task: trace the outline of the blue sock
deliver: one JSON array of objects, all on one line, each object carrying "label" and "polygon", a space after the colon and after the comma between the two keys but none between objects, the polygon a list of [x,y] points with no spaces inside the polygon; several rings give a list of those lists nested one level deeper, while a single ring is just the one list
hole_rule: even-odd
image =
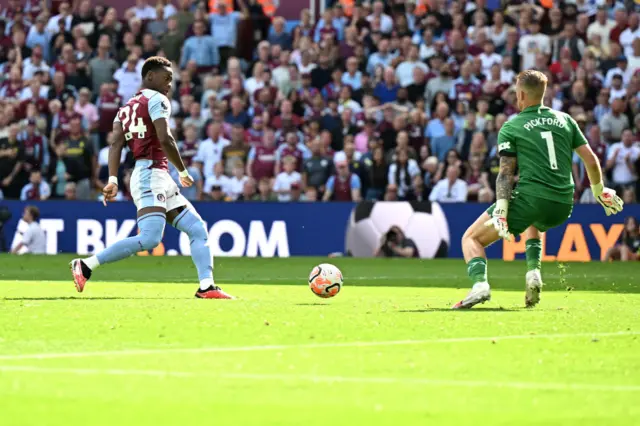
[{"label": "blue sock", "polygon": [[191,255],[197,270],[201,289],[205,289],[214,284],[213,277],[213,256],[208,245],[208,233],[204,222],[197,212],[190,207],[179,214],[174,220],[172,224],[176,229],[187,234],[190,240]]},{"label": "blue sock", "polygon": [[166,221],[166,217],[165,213],[155,212],[144,215],[138,219],[138,225],[140,232],[138,235],[121,240],[97,254],[96,257],[100,265],[115,262],[127,258],[140,251],[149,250],[154,248],[161,242]]}]

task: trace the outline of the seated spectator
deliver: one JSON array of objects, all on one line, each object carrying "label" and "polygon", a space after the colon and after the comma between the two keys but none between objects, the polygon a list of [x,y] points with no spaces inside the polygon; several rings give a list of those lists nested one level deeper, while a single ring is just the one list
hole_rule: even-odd
[{"label": "seated spectator", "polygon": [[22,241],[13,248],[11,252],[14,254],[22,253],[37,254],[46,254],[46,236],[44,231],[39,225],[40,211],[36,206],[26,206],[22,218],[23,221],[27,223],[27,228],[22,235]]},{"label": "seated spectator", "polygon": [[32,170],[29,179],[29,183],[23,187],[21,193],[20,200],[25,201],[35,201],[46,200],[50,197],[51,193],[50,187],[48,183],[42,179],[42,175],[40,170]]},{"label": "seated spectator", "polygon": [[64,191],[64,199],[67,200],[73,200],[71,201],[77,200],[77,189],[76,184],[72,182],[68,182],[65,186]]},{"label": "seated spectator", "polygon": [[241,160],[237,160],[233,168],[233,172],[231,177],[230,177],[226,193],[231,200],[236,200],[240,195],[243,191],[246,182],[250,179],[245,173],[245,165]]},{"label": "seated spectator", "polygon": [[306,187],[305,193],[301,197],[300,201],[309,202],[316,202],[319,200],[318,195],[318,190],[314,187]]},{"label": "seated spectator", "polygon": [[429,197],[430,201],[435,202],[434,201],[442,203],[451,202],[464,202],[467,200],[468,190],[466,182],[460,179],[459,180],[460,172],[460,167],[448,167],[446,173],[446,177],[438,182],[434,187]]},{"label": "seated spectator", "polygon": [[219,202],[229,201],[221,186],[219,185],[214,185],[209,189],[211,189],[208,195],[210,201]]},{"label": "seated spectator", "polygon": [[300,184],[302,179],[300,173],[296,171],[296,158],[292,156],[285,156],[282,161],[282,165],[283,171],[276,176],[273,186],[273,191],[278,195],[278,201],[283,202],[291,201],[291,190],[294,183]]},{"label": "seated spectator", "polygon": [[267,202],[274,201],[278,200],[277,195],[273,193],[272,188],[271,180],[267,177],[260,179],[258,186],[258,190],[257,201]]},{"label": "seated spectator", "polygon": [[206,176],[203,189],[204,193],[209,194],[212,192],[214,186],[218,186],[223,193],[227,193],[230,184],[229,179],[224,173],[224,166],[222,162],[219,162],[214,165],[213,170],[213,174]]},{"label": "seated spectator", "polygon": [[351,172],[349,166],[349,162],[345,154],[339,154],[334,159],[336,173],[327,180],[323,201],[352,201],[357,202],[361,201],[361,181],[357,174]]},{"label": "seated spectator", "polygon": [[257,201],[258,197],[256,189],[256,181],[252,178],[247,178],[244,182],[242,189],[242,191],[236,199],[236,201]]},{"label": "seated spectator", "polygon": [[637,220],[632,216],[628,216],[624,222],[624,227],[619,242],[608,250],[605,256],[605,261],[617,260],[626,261],[634,261],[640,259],[640,232]]},{"label": "seated spectator", "polygon": [[398,190],[397,185],[391,183],[387,185],[383,199],[385,201],[398,201]]}]

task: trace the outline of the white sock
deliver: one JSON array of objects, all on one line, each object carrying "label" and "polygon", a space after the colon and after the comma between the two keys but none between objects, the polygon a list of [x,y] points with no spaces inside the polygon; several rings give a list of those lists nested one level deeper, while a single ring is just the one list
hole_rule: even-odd
[{"label": "white sock", "polygon": [[210,287],[215,285],[213,278],[206,278],[200,281],[200,290],[205,290],[209,288]]},{"label": "white sock", "polygon": [[100,264],[98,259],[96,255],[94,255],[90,257],[82,260],[89,269],[93,270],[97,268]]},{"label": "white sock", "polygon": [[479,291],[479,290],[484,291],[490,290],[490,286],[488,282],[478,282],[473,285],[472,290]]}]

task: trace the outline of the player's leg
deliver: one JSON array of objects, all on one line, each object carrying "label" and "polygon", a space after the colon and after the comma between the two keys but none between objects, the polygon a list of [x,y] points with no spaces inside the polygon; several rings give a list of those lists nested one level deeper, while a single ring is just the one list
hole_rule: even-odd
[{"label": "player's leg", "polygon": [[535,197],[529,196],[522,201],[527,203],[529,207],[528,209],[535,218],[531,225],[526,230],[523,236],[525,239],[525,251],[527,267],[527,271],[525,279],[525,307],[532,307],[538,304],[540,300],[540,293],[543,286],[543,282],[541,277],[542,253],[542,245],[540,234],[565,222],[570,216],[573,208],[573,204],[563,204]]},{"label": "player's leg", "polygon": [[540,297],[540,292],[543,285],[541,275],[542,244],[539,230],[533,226],[531,226],[525,230],[523,237],[525,240],[525,252],[527,268],[526,279],[526,283],[525,306],[532,307],[539,303]]},{"label": "player's leg", "polygon": [[138,213],[138,222],[139,234],[119,241],[96,254],[86,259],[74,259],[70,264],[76,287],[78,292],[82,292],[85,285],[91,276],[92,271],[104,264],[116,262],[131,256],[140,251],[150,250],[156,247],[161,241],[166,221],[166,213],[164,208],[158,207],[151,207],[142,209]]},{"label": "player's leg", "polygon": [[73,259],[70,265],[77,291],[82,292],[85,285],[91,276],[92,271],[101,265],[118,261],[128,257],[140,251],[153,249],[161,242],[166,221],[167,199],[162,182],[162,171],[150,168],[151,161],[142,160],[137,162],[130,181],[131,194],[138,211],[137,215],[139,231],[138,235],[121,240],[102,251],[85,259]]},{"label": "player's leg", "polygon": [[205,224],[201,217],[195,210],[191,203],[180,194],[176,186],[174,195],[168,198],[168,205],[170,209],[167,214],[167,222],[180,231],[185,233],[189,237],[191,254],[193,262],[196,267],[200,284],[195,296],[198,298],[221,299],[233,299],[233,296],[226,293],[219,287],[215,285],[213,274],[214,263],[213,262],[213,255],[210,248],[208,238],[208,232]]},{"label": "player's leg", "polygon": [[467,230],[463,236],[462,241],[462,248],[465,261],[467,264],[467,272],[473,284],[472,290],[469,293],[462,301],[453,306],[454,309],[469,308],[477,304],[490,300],[490,287],[487,278],[487,262],[485,248],[499,239],[498,231],[493,227],[488,227],[484,225],[490,219],[490,215],[485,211]]}]

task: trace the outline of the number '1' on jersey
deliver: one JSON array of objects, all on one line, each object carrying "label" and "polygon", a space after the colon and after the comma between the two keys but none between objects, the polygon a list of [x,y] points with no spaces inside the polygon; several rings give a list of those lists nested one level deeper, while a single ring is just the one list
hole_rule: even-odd
[{"label": "number '1' on jersey", "polygon": [[158,119],[169,119],[171,115],[171,104],[165,95],[149,89],[143,89],[128,101],[125,106],[119,109],[115,122],[119,122],[123,128],[125,139],[136,160],[143,159],[153,160],[153,168],[168,170],[168,160],[160,144],[153,122]]},{"label": "number '1' on jersey", "polygon": [[498,140],[498,151],[501,156],[513,156],[517,157],[519,176],[517,191],[521,193],[541,198],[568,204],[573,204],[574,185],[572,174],[572,160],[573,150],[587,143],[576,122],[567,114],[540,105],[527,108],[515,117],[504,124],[499,133]]}]

